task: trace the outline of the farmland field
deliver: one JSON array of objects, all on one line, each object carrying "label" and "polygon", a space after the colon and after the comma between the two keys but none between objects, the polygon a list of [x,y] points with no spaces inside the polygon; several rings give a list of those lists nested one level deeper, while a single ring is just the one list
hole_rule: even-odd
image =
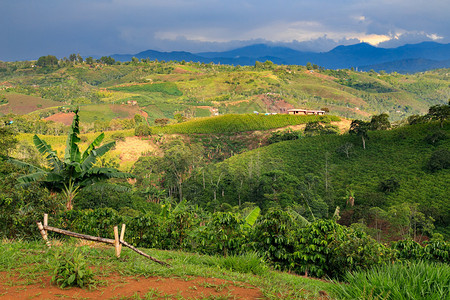
[{"label": "farmland field", "polygon": [[7,98],[8,103],[0,106],[0,113],[6,114],[11,113],[23,115],[21,114],[27,114],[39,110],[52,107],[57,107],[62,105],[62,103],[55,101],[38,97],[31,96],[18,94],[7,93],[9,94],[5,94],[6,100]]}]

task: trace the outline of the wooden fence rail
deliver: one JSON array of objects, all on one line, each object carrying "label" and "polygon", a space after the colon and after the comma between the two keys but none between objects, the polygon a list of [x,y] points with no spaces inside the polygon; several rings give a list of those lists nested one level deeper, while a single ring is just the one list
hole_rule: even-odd
[{"label": "wooden fence rail", "polygon": [[122,228],[119,239],[118,228],[116,225],[114,228],[114,233],[115,239],[111,239],[93,236],[78,233],[65,230],[50,226],[48,226],[48,215],[44,213],[44,224],[37,222],[37,225],[40,232],[48,247],[51,247],[50,241],[48,239],[47,231],[51,231],[65,235],[87,240],[109,244],[115,245],[115,252],[117,257],[121,257],[120,256],[122,245],[127,247],[141,255],[157,263],[165,266],[170,267],[168,263],[164,262],[152,257],[136,248],[123,240],[124,236],[125,228],[125,224],[122,224]]}]

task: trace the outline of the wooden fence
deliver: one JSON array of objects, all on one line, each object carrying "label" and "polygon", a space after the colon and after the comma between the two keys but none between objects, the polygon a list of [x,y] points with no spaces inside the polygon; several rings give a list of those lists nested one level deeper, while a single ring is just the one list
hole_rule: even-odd
[{"label": "wooden fence", "polygon": [[41,222],[37,222],[38,227],[41,235],[48,247],[51,247],[51,244],[48,238],[47,230],[65,235],[87,240],[109,244],[115,245],[115,253],[117,257],[120,257],[121,250],[123,245],[131,249],[141,255],[155,262],[165,266],[170,267],[168,263],[164,262],[152,257],[136,248],[123,240],[125,231],[125,224],[122,224],[121,232],[119,237],[118,226],[114,226],[114,235],[115,239],[111,239],[86,235],[57,228],[48,226],[48,214],[44,214],[44,218],[43,225]]}]

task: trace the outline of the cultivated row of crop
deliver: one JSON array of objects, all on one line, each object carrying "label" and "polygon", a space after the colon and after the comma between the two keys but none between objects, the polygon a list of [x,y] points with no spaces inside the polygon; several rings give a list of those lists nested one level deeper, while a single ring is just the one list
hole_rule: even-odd
[{"label": "cultivated row of crop", "polygon": [[321,122],[340,121],[340,118],[335,116],[318,116],[312,115],[306,116],[302,116],[283,114],[274,115],[254,114],[236,115],[230,114],[224,116],[194,119],[190,121],[163,127],[154,127],[153,129],[155,133],[179,133],[183,134],[200,133],[232,133],[250,131],[266,130],[294,125],[305,124],[309,122],[317,121]]}]

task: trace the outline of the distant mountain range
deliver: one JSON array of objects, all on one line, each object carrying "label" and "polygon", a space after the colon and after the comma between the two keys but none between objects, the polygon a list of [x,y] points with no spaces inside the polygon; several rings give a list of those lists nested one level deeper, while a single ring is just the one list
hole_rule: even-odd
[{"label": "distant mountain range", "polygon": [[129,61],[134,57],[142,59],[147,57],[151,60],[178,61],[185,61],[237,65],[254,65],[256,61],[263,62],[269,60],[276,64],[297,65],[305,65],[309,62],[327,68],[334,69],[349,68],[353,67],[362,70],[372,70],[379,71],[384,70],[388,72],[413,73],[433,69],[450,67],[450,44],[442,44],[434,42],[425,42],[417,44],[410,44],[395,48],[380,48],[364,43],[347,46],[339,46],[328,52],[317,53],[299,51],[285,47],[257,44],[222,52],[211,52],[193,53],[181,51],[163,52],[149,50],[134,54],[119,54],[111,55],[114,59],[122,62]]}]

